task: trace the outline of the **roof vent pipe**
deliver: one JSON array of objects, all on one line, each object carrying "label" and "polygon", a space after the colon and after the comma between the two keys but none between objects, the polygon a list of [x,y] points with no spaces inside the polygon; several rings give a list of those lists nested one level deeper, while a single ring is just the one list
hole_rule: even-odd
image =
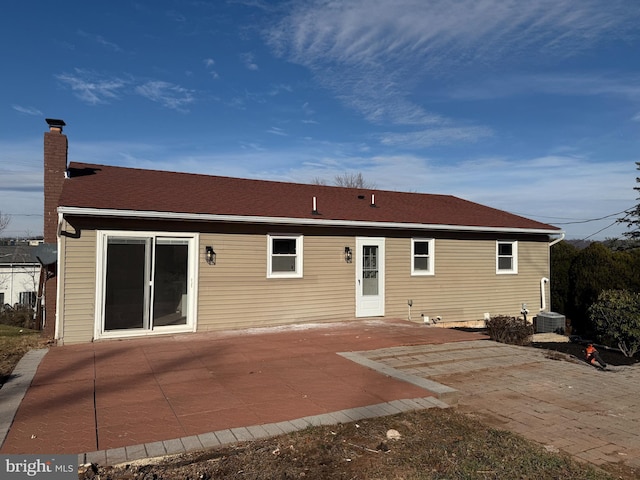
[{"label": "roof vent pipe", "polygon": [[317,197],[314,196],[312,202],[312,214],[316,215],[320,213],[318,211],[317,208]]},{"label": "roof vent pipe", "polygon": [[372,194],[371,197],[371,206],[374,207],[376,206],[375,201],[375,194]]}]

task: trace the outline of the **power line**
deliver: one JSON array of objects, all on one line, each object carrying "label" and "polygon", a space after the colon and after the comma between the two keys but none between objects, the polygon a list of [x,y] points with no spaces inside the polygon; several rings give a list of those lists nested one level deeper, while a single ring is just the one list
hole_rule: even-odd
[{"label": "power line", "polygon": [[33,217],[42,217],[45,215],[43,214],[35,214],[17,213],[4,213],[4,215],[11,216]]},{"label": "power line", "polygon": [[617,219],[616,221],[592,234],[584,238],[583,240],[586,240],[611,227],[618,223]]},{"label": "power line", "polygon": [[572,218],[562,217],[556,217],[539,215],[514,212],[510,212],[518,215],[522,215],[532,217],[553,219],[576,220],[569,222],[553,222],[559,225],[566,225],[586,223],[602,220],[608,218],[625,213],[629,213],[629,211],[636,207],[632,207],[622,211],[610,214],[602,217],[590,219],[581,220],[577,220]]},{"label": "power line", "polygon": [[[588,223],[601,220],[625,213],[628,213],[628,209],[620,212],[617,212],[612,214],[597,218],[578,221],[568,222],[559,222],[560,225],[566,225],[577,224]],[[617,219],[614,223],[614,224],[618,222]]]}]

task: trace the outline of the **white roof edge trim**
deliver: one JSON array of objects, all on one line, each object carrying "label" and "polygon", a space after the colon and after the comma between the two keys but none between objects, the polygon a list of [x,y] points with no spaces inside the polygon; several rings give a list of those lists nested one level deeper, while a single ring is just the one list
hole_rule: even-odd
[{"label": "white roof edge trim", "polygon": [[142,211],[59,206],[57,211],[62,214],[107,217],[136,218],[202,221],[218,221],[238,223],[251,223],[320,226],[389,228],[394,229],[410,229],[456,231],[524,233],[558,235],[564,231],[560,230],[501,227],[466,226],[432,224],[364,221],[338,220],[308,219],[283,217],[274,217],[204,214],[151,211]]}]

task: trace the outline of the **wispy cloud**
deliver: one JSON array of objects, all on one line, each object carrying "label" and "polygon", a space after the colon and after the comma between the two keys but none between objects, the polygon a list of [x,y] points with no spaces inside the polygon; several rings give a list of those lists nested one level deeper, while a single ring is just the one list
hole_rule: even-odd
[{"label": "wispy cloud", "polygon": [[246,53],[242,53],[240,56],[242,62],[247,69],[255,71],[259,70],[259,68],[256,62],[255,61],[255,56],[252,52],[248,52]]},{"label": "wispy cloud", "polygon": [[186,112],[186,107],[195,101],[195,91],[172,83],[160,80],[141,80],[129,76],[125,79],[117,77],[112,77],[92,71],[80,69],[75,69],[73,73],[63,73],[55,76],[63,85],[71,89],[76,97],[90,105],[106,104],[111,101],[118,100],[128,95],[139,95],[170,109]]},{"label": "wispy cloud", "polygon": [[86,103],[93,105],[108,103],[111,100],[118,99],[122,94],[124,89],[130,82],[117,77],[109,78],[92,71],[76,68],[73,73],[62,73],[55,76],[62,84],[70,88],[79,99]]},{"label": "wispy cloud", "polygon": [[100,35],[92,34],[86,32],[82,30],[78,30],[78,35],[84,38],[89,39],[113,51],[119,52],[123,50],[115,43],[107,40]]},{"label": "wispy cloud", "polygon": [[215,60],[211,58],[207,58],[203,60],[205,67],[214,80],[219,78],[219,74],[213,68],[215,64]]},{"label": "wispy cloud", "polygon": [[149,81],[136,87],[135,91],[142,96],[152,101],[159,103],[165,107],[179,111],[186,111],[186,107],[190,104],[194,102],[194,91],[163,81]]},{"label": "wispy cloud", "polygon": [[640,76],[627,76],[584,73],[579,74],[503,75],[486,80],[480,80],[476,79],[472,82],[465,83],[449,91],[445,91],[440,93],[455,99],[474,99],[482,100],[514,96],[526,93],[540,93],[552,95],[587,96],[607,96],[618,97],[631,100],[640,100]]},{"label": "wispy cloud", "polygon": [[18,105],[13,104],[12,107],[15,110],[19,112],[27,115],[38,116],[43,116],[43,114],[41,111],[34,107],[25,107]]},{"label": "wispy cloud", "polygon": [[277,127],[272,127],[266,131],[268,133],[280,136],[285,136],[289,135],[282,129]]},{"label": "wispy cloud", "polygon": [[276,96],[284,92],[290,93],[293,92],[293,88],[289,85],[285,84],[280,84],[276,85],[273,85],[271,89],[268,93],[269,96]]},{"label": "wispy cloud", "polygon": [[[597,43],[625,36],[640,19],[640,9],[630,9],[625,0],[613,0],[605,6],[598,0],[543,0],[532,2],[509,0],[415,0],[330,2],[318,0],[298,3],[285,13],[281,21],[266,32],[267,41],[277,54],[309,69],[320,84],[334,93],[344,104],[358,112],[370,122],[381,125],[417,126],[414,137],[422,135],[420,126],[446,126],[440,133],[452,133],[457,126],[453,120],[432,111],[422,99],[431,99],[429,88],[435,82],[446,83],[446,79],[479,68],[501,71],[513,65],[551,62],[578,54]],[[627,85],[597,82],[584,88],[623,92]],[[472,140],[479,138],[479,126],[476,134],[461,136]],[[430,140],[447,139],[448,135],[432,135]],[[539,88],[553,89],[551,82]]]},{"label": "wispy cloud", "polygon": [[177,23],[183,24],[186,23],[187,19],[183,14],[172,10],[165,12],[166,17]]},{"label": "wispy cloud", "polygon": [[492,130],[486,127],[444,127],[442,128],[433,128],[407,133],[386,133],[379,136],[380,142],[385,145],[394,146],[417,147],[428,147],[434,145],[443,145],[458,142],[474,142],[492,135]]}]

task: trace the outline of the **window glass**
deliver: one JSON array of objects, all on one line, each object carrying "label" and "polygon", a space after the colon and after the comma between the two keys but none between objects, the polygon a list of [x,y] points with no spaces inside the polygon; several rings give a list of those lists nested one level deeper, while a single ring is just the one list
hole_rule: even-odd
[{"label": "window glass", "polygon": [[272,272],[295,272],[296,267],[295,256],[279,256],[275,255],[272,259]]},{"label": "window glass", "polygon": [[427,257],[415,257],[414,260],[414,270],[423,270],[425,271],[429,270],[429,258]]},{"label": "window glass", "polygon": [[36,292],[20,292],[19,297],[19,303],[22,305],[26,306],[35,307],[36,299]]},{"label": "window glass", "polygon": [[279,255],[280,254],[291,254],[295,255],[296,251],[296,239],[292,238],[291,239],[287,238],[286,239],[278,238],[273,238],[273,254]]},{"label": "window glass", "polygon": [[429,253],[429,242],[425,241],[414,241],[414,254],[417,255],[428,255]]},{"label": "window glass", "polygon": [[498,260],[498,268],[501,270],[511,270],[512,268],[512,258],[510,257],[499,257]]}]

